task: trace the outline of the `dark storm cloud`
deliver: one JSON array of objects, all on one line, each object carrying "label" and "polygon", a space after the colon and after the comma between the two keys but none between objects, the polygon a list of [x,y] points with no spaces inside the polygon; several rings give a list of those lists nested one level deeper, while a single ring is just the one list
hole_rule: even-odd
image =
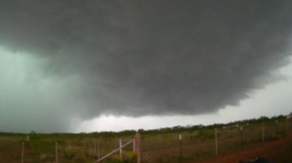
[{"label": "dark storm cloud", "polygon": [[[69,114],[79,115],[85,119],[103,114],[111,114],[137,116],[160,114],[195,114],[212,112],[227,105],[236,105],[240,100],[248,97],[246,93],[266,85],[271,76],[270,72],[288,63],[284,61],[288,55],[287,49],[289,42],[292,23],[290,19],[292,12],[291,2],[270,0],[248,1],[219,1],[215,0],[195,1],[191,0],[181,1],[174,0],[144,1],[134,1],[52,0],[48,1],[26,0],[0,1],[0,44],[11,51],[29,53],[35,57],[46,60],[46,63],[40,66],[42,78],[54,77],[57,81],[71,81],[66,84],[67,90],[60,99],[64,99],[65,106],[61,109],[67,110]],[[77,78],[71,80],[72,75]]]}]

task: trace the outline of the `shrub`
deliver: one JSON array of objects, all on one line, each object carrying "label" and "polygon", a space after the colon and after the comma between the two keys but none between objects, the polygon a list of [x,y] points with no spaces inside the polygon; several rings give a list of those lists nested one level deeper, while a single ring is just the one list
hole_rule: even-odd
[{"label": "shrub", "polygon": [[206,129],[202,129],[204,130],[200,130],[198,133],[197,137],[200,138],[214,138],[215,136],[214,130]]},{"label": "shrub", "polygon": [[134,163],[136,162],[137,154],[135,152],[131,151],[123,151],[122,156],[123,154],[123,158],[121,160],[120,155],[115,155],[113,159],[107,160],[108,163]]}]

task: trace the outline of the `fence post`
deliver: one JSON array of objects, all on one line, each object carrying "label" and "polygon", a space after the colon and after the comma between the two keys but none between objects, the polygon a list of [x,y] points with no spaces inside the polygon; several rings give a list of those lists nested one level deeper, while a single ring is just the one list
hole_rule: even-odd
[{"label": "fence post", "polygon": [[179,139],[180,153],[180,163],[182,163],[182,158],[183,160],[182,153],[182,137],[180,133],[179,135]]},{"label": "fence post", "polygon": [[217,157],[218,153],[218,143],[217,132],[217,128],[215,128],[215,154]]},{"label": "fence post", "polygon": [[262,122],[262,141],[265,142],[265,133],[264,126],[264,122]]},{"label": "fence post", "polygon": [[122,161],[122,139],[119,139],[119,146],[120,158]]},{"label": "fence post", "polygon": [[[96,148],[98,147],[96,146],[96,140],[93,139],[94,140],[92,144],[93,144],[93,148],[92,148],[92,158],[94,160],[96,156],[97,150]],[[90,152],[90,151],[89,151]],[[90,154],[91,154],[91,153]]]},{"label": "fence post", "polygon": [[99,158],[99,142],[95,141],[95,150],[94,152],[95,154],[94,153],[95,157],[97,153],[97,161]]},{"label": "fence post", "polygon": [[56,142],[56,157],[55,155],[56,159],[56,163],[58,163],[58,142]]},{"label": "fence post", "polygon": [[69,139],[69,149],[71,150],[72,149],[71,142]]},{"label": "fence post", "polygon": [[97,152],[98,156],[98,160],[100,157],[100,144],[98,140],[97,144],[98,143],[97,145],[98,153]]},{"label": "fence post", "polygon": [[276,122],[276,133],[279,134],[279,133],[278,120],[274,121]]},{"label": "fence post", "polygon": [[288,134],[288,119],[286,117],[286,126],[285,124],[286,130],[286,134]]},{"label": "fence post", "polygon": [[23,141],[22,145],[22,149],[21,158],[21,163],[25,162],[24,161],[23,159],[24,157],[24,149],[25,143]]},{"label": "fence post", "polygon": [[140,163],[141,161],[141,157],[140,144],[141,146],[140,142],[141,138],[140,140],[140,134],[137,132],[135,135],[135,151],[137,155],[137,163]]},{"label": "fence post", "polygon": [[135,152],[135,139],[133,139],[133,152]]},{"label": "fence post", "polygon": [[243,127],[241,125],[240,130],[241,140],[240,147],[242,150],[243,144]]},{"label": "fence post", "polygon": [[288,122],[289,118],[287,116],[286,118],[286,133],[288,136],[289,130],[289,123]]},{"label": "fence post", "polygon": [[[94,144],[94,153],[93,151],[94,155],[93,153],[93,158],[94,160],[96,156],[97,157],[97,143],[95,139]],[[97,158],[97,159],[98,159],[99,158]]]}]

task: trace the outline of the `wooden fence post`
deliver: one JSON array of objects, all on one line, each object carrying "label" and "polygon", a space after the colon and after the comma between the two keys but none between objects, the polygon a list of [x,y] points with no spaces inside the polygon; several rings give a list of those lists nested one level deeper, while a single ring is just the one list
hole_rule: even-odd
[{"label": "wooden fence post", "polygon": [[183,158],[182,153],[182,137],[180,133],[179,135],[179,139],[180,153],[180,163],[182,163]]},{"label": "wooden fence post", "polygon": [[265,142],[265,133],[264,126],[264,122],[262,122],[262,141]]},{"label": "wooden fence post", "polygon": [[242,150],[243,144],[243,127],[241,125],[240,130],[241,140],[240,147]]},{"label": "wooden fence post", "polygon": [[100,157],[100,145],[99,141],[97,145],[98,153],[98,160]]},{"label": "wooden fence post", "polygon": [[140,163],[141,161],[141,154],[140,147],[141,147],[140,144],[141,146],[140,142],[141,138],[140,140],[140,134],[137,132],[135,135],[135,151],[137,155],[137,163]]},{"label": "wooden fence post", "polygon": [[218,153],[218,141],[217,132],[217,128],[215,128],[215,154],[217,157]]},{"label": "wooden fence post", "polygon": [[276,133],[279,134],[279,131],[278,120],[275,121],[276,125]]},{"label": "wooden fence post", "polygon": [[287,136],[289,132],[289,119],[290,118],[286,117],[286,132]]},{"label": "wooden fence post", "polygon": [[135,152],[135,139],[133,139],[133,152]]},{"label": "wooden fence post", "polygon": [[120,158],[122,161],[122,139],[119,139],[119,146]]},{"label": "wooden fence post", "polygon": [[288,119],[286,118],[285,128],[286,130],[286,134],[288,134]]},{"label": "wooden fence post", "polygon": [[22,149],[21,158],[21,163],[25,162],[24,161],[23,158],[24,160],[24,149],[25,143],[23,141],[22,145]]},{"label": "wooden fence post", "polygon": [[71,150],[72,149],[71,142],[69,139],[69,149]]},{"label": "wooden fence post", "polygon": [[95,141],[95,148],[94,152],[95,154],[93,155],[97,156],[97,160],[98,160],[100,156],[99,155],[99,142]]},{"label": "wooden fence post", "polygon": [[[97,143],[95,139],[94,144],[93,154],[93,158],[94,160],[96,156],[97,157]],[[98,159],[99,158],[97,158],[97,159]]]},{"label": "wooden fence post", "polygon": [[58,142],[56,142],[56,157],[55,155],[56,159],[56,163],[58,163]]}]

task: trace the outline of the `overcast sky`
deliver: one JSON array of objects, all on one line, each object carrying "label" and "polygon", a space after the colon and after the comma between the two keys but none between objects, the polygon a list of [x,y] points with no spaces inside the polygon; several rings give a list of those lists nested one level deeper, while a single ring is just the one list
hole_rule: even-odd
[{"label": "overcast sky", "polygon": [[227,0],[222,1],[214,0],[195,1],[191,0],[180,1],[174,0],[139,1],[135,0],[120,1],[112,0],[103,1],[87,0],[52,0],[48,1],[30,0],[9,0],[0,2],[0,131],[23,132],[86,132],[90,131],[157,128],[170,126],[193,124],[208,124],[257,117],[264,115],[270,116],[290,113],[292,106],[288,97],[292,97],[292,66],[291,62],[292,26],[291,16],[292,12],[292,2],[288,1],[260,0],[256,1],[252,0],[241,1]]}]

